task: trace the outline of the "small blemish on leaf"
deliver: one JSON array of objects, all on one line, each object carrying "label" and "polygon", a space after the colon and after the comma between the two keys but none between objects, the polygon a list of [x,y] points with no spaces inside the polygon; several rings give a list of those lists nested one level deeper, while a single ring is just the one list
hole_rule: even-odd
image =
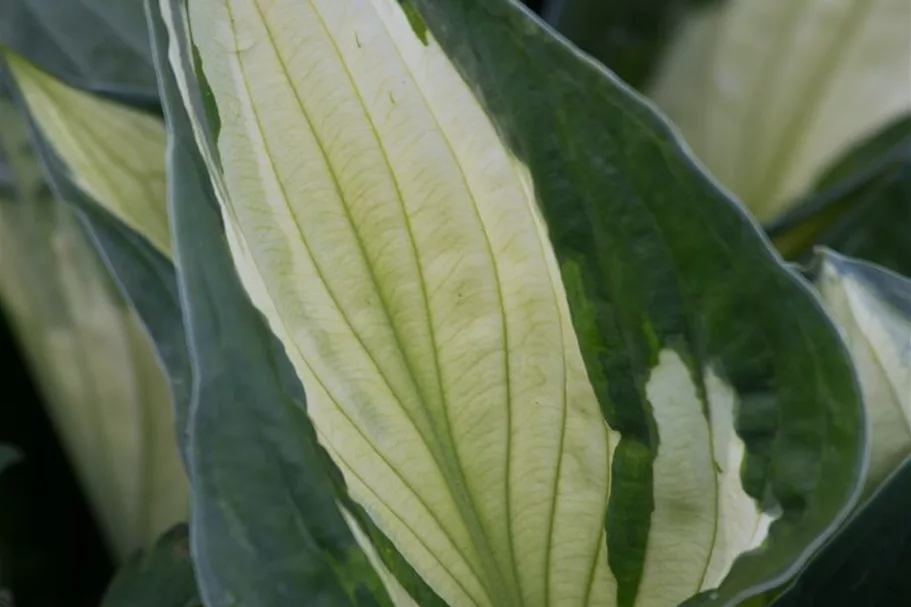
[{"label": "small blemish on leaf", "polygon": [[392,104],[396,104],[396,100],[392,92],[389,92],[389,97],[390,101]]},{"label": "small blemish on leaf", "polygon": [[420,41],[426,46],[428,45],[428,39],[427,34],[428,30],[427,26],[419,12],[409,0],[399,0],[400,5],[414,32]]},{"label": "small blemish on leaf", "polygon": [[359,36],[357,32],[355,32],[354,35],[356,44],[358,48],[362,48],[362,44],[359,38]]}]

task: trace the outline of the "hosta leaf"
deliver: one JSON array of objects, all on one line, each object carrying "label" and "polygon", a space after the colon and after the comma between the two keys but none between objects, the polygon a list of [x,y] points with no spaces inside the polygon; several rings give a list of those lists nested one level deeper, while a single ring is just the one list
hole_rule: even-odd
[{"label": "hosta leaf", "polygon": [[16,55],[7,53],[6,60],[30,113],[44,138],[62,160],[76,184],[106,210],[142,235],[164,255],[170,256],[170,240],[165,195],[164,161],[165,135],[163,126],[157,118],[70,87],[56,80]]},{"label": "hosta leaf", "polygon": [[[608,439],[574,339],[559,274],[522,170],[503,149],[481,111],[439,50],[425,58],[408,18],[395,3],[267,5],[191,2],[190,23],[222,118],[220,150],[238,229],[270,291],[252,295],[281,311],[269,319],[279,336],[295,335],[285,346],[309,390],[309,409],[324,444],[343,472],[353,495],[431,585],[450,603],[534,604],[550,593],[556,602],[610,595],[602,531],[607,489]],[[429,62],[427,69],[448,69],[447,79],[423,95],[457,94],[472,112],[439,116],[426,107],[421,89],[408,80],[410,61]],[[227,24],[238,22],[237,38],[268,44],[250,63],[233,63],[221,50],[234,41]],[[283,59],[299,36],[281,36],[294,31],[312,39],[313,64],[284,65]],[[449,141],[438,123],[480,134],[475,142]],[[287,70],[295,70],[271,95],[275,106],[261,93]],[[454,158],[479,153],[474,166],[460,168]],[[290,262],[295,266],[295,282],[278,282]],[[406,40],[405,59],[395,59],[397,36]],[[227,103],[251,108],[243,115],[230,115]],[[352,34],[344,49],[335,49],[344,31]],[[263,265],[266,248],[274,250],[274,264]],[[357,121],[357,129],[339,130],[348,121]],[[396,139],[403,128],[416,136]],[[278,154],[293,146],[294,157]],[[385,120],[368,113],[385,110]]]},{"label": "hosta leaf", "polygon": [[[462,4],[427,19],[432,31],[444,31],[443,20],[471,23],[469,45],[453,33],[441,40],[469,79],[480,86],[489,111],[530,166],[567,283],[583,283],[568,290],[589,370],[607,417],[623,432],[627,451],[613,461],[614,478],[634,481],[614,493],[608,512],[608,547],[620,586],[618,602],[629,605],[647,582],[636,577],[637,563],[666,559],[666,566],[651,568],[670,575],[650,581],[659,586],[687,568],[694,588],[711,588],[726,559],[751,541],[733,530],[749,518],[725,481],[737,461],[738,438],[718,432],[713,418],[713,448],[728,454],[728,464],[715,452],[718,485],[706,484],[691,495],[714,495],[718,503],[711,532],[697,545],[708,554],[701,570],[650,547],[665,534],[680,531],[670,526],[644,531],[642,511],[650,505],[649,485],[673,484],[671,478],[651,478],[652,466],[641,457],[643,446],[661,456],[662,437],[650,433],[655,403],[642,398],[644,382],[669,346],[685,353],[700,394],[710,397],[702,410],[724,405],[725,383],[737,391],[738,430],[752,453],[745,463],[744,482],[752,495],[774,494],[784,511],[760,552],[738,560],[716,593],[705,593],[700,602],[733,603],[797,570],[786,563],[805,558],[843,513],[844,500],[856,489],[863,446],[863,427],[856,390],[844,349],[813,299],[769,254],[753,224],[706,180],[666,126],[623,87],[525,23],[519,10],[500,20],[484,19],[496,2],[472,10]],[[679,399],[672,418],[682,420],[694,412]],[[668,584],[664,602],[684,592],[682,584]],[[693,515],[687,529],[698,532],[705,519]],[[655,505],[680,514],[681,502]],[[808,382],[809,363],[817,380],[831,388]],[[769,422],[774,410],[778,416],[775,428]],[[683,382],[675,394],[687,394]]]},{"label": "hosta leaf", "polygon": [[4,0],[0,8],[0,47],[6,47],[71,85],[137,101],[148,101],[157,98],[154,69],[141,0]]},{"label": "hosta leaf", "polygon": [[[32,122],[37,124],[33,140],[43,163],[46,175],[56,194],[76,211],[125,297],[135,309],[153,340],[171,385],[178,429],[185,429],[191,378],[175,274],[171,259],[165,193],[164,156],[164,126],[159,120],[75,90],[25,64],[20,66],[19,99],[21,104],[34,112]],[[43,93],[49,90],[59,95],[49,97]],[[34,88],[41,83],[46,89]]]},{"label": "hosta leaf", "polygon": [[911,50],[907,24],[911,21],[911,4],[904,0],[731,0],[695,16],[670,49],[651,94],[677,124],[695,152],[721,182],[734,193],[763,221],[771,221],[795,203],[818,177],[820,172],[858,140],[911,109],[911,71],[908,60]]},{"label": "hosta leaf", "polygon": [[185,524],[170,529],[148,550],[134,556],[118,572],[105,595],[100,607],[202,607],[202,603],[198,597],[189,547],[189,531]]},{"label": "hosta leaf", "polygon": [[828,170],[805,201],[780,217],[767,228],[776,246],[786,257],[800,259],[809,256],[815,246],[824,245],[846,255],[862,258],[906,275],[911,275],[911,240],[907,236],[911,228],[911,208],[908,203],[911,198],[911,114],[888,125],[873,136],[860,142]]},{"label": "hosta leaf", "polygon": [[282,350],[244,292],[231,261],[210,182],[199,154],[167,60],[168,42],[157,0],[149,1],[149,18],[159,63],[162,92],[171,134],[169,154],[170,206],[175,222],[175,248],[196,386],[188,429],[187,461],[193,484],[193,550],[201,594],[208,606],[249,605],[280,607],[291,604],[336,605],[389,605],[380,582],[349,529],[339,505],[350,502],[326,466],[327,461],[308,419],[303,391]]},{"label": "hosta leaf", "polygon": [[52,418],[109,541],[120,558],[154,539],[163,530],[186,516],[186,481],[174,446],[173,416],[167,383],[147,336],[134,312],[123,300],[69,207],[54,199],[29,148],[25,128],[7,101],[3,101],[0,134],[17,178],[18,200],[0,203],[0,301],[8,313],[50,407]]},{"label": "hosta leaf", "polygon": [[868,417],[871,423],[871,451],[863,497],[851,516],[800,575],[793,585],[774,600],[775,607],[792,607],[838,603],[851,604],[890,605],[883,593],[890,578],[897,581],[902,577],[900,552],[911,546],[911,526],[906,513],[911,501],[911,389],[911,281],[872,264],[848,258],[827,250],[821,250],[809,273],[833,316],[840,325],[858,371]]},{"label": "hosta leaf", "polygon": [[[853,375],[843,344],[805,285],[779,264],[750,220],[700,173],[660,117],[615,79],[552,36],[514,2],[504,0],[338,1],[189,0],[189,18],[195,49],[189,42],[180,3],[168,4],[172,64],[218,197],[236,265],[255,304],[266,315],[308,391],[309,414],[358,503],[433,590],[450,604],[529,604],[667,605],[722,584],[699,601],[731,604],[785,580],[822,540],[854,500],[863,463],[864,425]],[[782,517],[765,533],[770,518],[751,497]],[[736,555],[760,543],[765,549],[732,564]]]},{"label": "hosta leaf", "polygon": [[859,376],[871,430],[871,454],[864,493],[869,494],[904,461],[911,456],[911,280],[871,264],[847,258],[826,250],[819,256],[814,281],[830,312],[841,326]]}]

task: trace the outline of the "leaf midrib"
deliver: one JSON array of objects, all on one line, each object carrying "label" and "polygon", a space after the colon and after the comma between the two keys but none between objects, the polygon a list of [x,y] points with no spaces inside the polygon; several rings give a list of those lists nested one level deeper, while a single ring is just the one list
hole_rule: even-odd
[{"label": "leaf midrib", "polygon": [[[372,362],[378,374],[384,381],[397,402],[401,402],[390,382],[376,360],[371,350],[367,347],[359,333],[355,330],[343,308],[339,304],[338,300],[325,277],[324,273],[317,262],[310,249],[308,241],[300,227],[300,223],[293,208],[289,203],[289,198],[283,182],[279,179],[277,179],[280,188],[289,210],[294,218],[303,243],[307,249],[314,264],[314,266],[327,292],[344,320],[351,330],[352,334],[358,342],[364,352]],[[432,459],[437,463],[438,468],[442,472],[440,465],[424,435],[418,428],[418,425],[406,409],[401,408],[406,418],[411,423],[424,446],[431,455]],[[351,221],[350,214],[345,203],[345,198],[341,195],[340,188],[337,194],[355,233],[358,237],[358,243],[362,250],[362,255],[366,256],[363,251],[362,243],[358,234],[357,229]],[[260,133],[264,146],[268,149],[269,145],[265,136],[263,128],[251,96],[251,106],[257,121],[257,127]],[[338,180],[326,155],[324,148],[319,144],[320,150],[324,157],[324,161],[336,184],[336,187],[339,188]],[[270,40],[275,48],[275,43],[271,36],[271,32],[263,16],[257,1],[253,0],[255,6],[261,17],[264,27],[269,34]],[[298,102],[301,106],[302,113],[306,119],[311,125],[311,131],[319,141],[319,137],[315,129],[313,128],[311,119],[307,113],[303,110],[303,106],[298,96],[297,98]],[[245,86],[249,89],[249,82],[242,62],[238,61],[237,63],[240,68],[245,80]],[[279,58],[279,63],[285,73],[289,83],[294,83],[287,71],[287,68]],[[234,22],[233,14],[229,1],[226,1],[225,6],[231,16],[232,26]],[[446,527],[434,516],[438,526],[449,537]],[[272,165],[274,175],[278,175],[273,163],[271,151],[269,151],[269,161]],[[451,491],[451,485],[446,480],[446,476],[442,475],[444,485]],[[420,497],[420,493],[413,488],[409,487],[414,495],[424,503]],[[396,473],[405,485],[409,486],[408,482],[396,471]],[[232,27],[232,31],[235,37],[235,43],[238,44],[236,29]],[[383,301],[383,310],[387,315],[388,320],[388,308]],[[467,563],[472,563],[472,560],[466,558],[462,554],[462,559]],[[377,283],[371,267],[370,272],[375,284]],[[361,433],[367,443],[371,444],[367,436]],[[428,512],[433,513],[433,509],[427,508]],[[457,542],[452,542],[454,546],[458,547]],[[337,401],[333,400],[342,411]],[[390,466],[390,469],[395,470],[394,466]],[[280,57],[276,49],[277,58]],[[458,504],[459,500],[453,500]],[[296,89],[292,88],[296,93]],[[367,264],[369,268],[369,260]]]}]

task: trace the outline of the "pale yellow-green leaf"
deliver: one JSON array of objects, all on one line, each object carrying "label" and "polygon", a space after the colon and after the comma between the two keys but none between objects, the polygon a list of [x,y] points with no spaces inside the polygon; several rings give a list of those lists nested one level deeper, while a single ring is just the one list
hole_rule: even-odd
[{"label": "pale yellow-green leaf", "polygon": [[704,374],[706,407],[689,370],[677,353],[664,350],[651,374],[646,389],[655,417],[659,438],[659,449],[654,464],[654,507],[649,534],[648,552],[635,607],[660,607],[679,604],[697,592],[717,588],[738,555],[761,545],[774,518],[762,512],[752,498],[744,492],[740,479],[741,466],[746,449],[734,426],[736,396],[733,390],[711,371]]},{"label": "pale yellow-green leaf", "polygon": [[10,321],[50,411],[51,416],[107,540],[118,559],[125,559],[135,550],[149,546],[159,534],[188,516],[188,487],[178,453],[169,386],[151,344],[137,316],[117,292],[106,269],[67,206],[53,199],[41,176],[37,161],[29,155],[24,129],[8,105],[0,104],[0,147],[8,153],[19,194],[15,200],[0,200],[0,305]]},{"label": "pale yellow-green leaf", "polygon": [[480,106],[432,37],[423,43],[395,0],[191,0],[189,21],[222,122],[218,145],[226,186],[220,197],[235,258],[251,296],[267,316],[307,387],[310,410],[321,440],[345,476],[350,492],[421,576],[444,599],[454,605],[515,605],[614,604],[615,582],[606,562],[604,524],[611,438],[587,378],[573,330],[558,269],[524,168],[506,149]]},{"label": "pale yellow-green leaf", "polygon": [[764,222],[775,218],[804,194],[825,167],[861,138],[911,109],[911,3],[907,0],[725,0],[693,16],[669,50],[650,93],[680,129],[693,150],[722,184],[736,195]]},{"label": "pale yellow-green leaf", "polygon": [[867,277],[871,273],[905,285],[903,296],[911,310],[911,287],[905,278],[863,262],[856,262],[829,251],[822,254],[816,285],[830,312],[840,326],[855,364],[871,429],[870,459],[864,492],[867,496],[904,461],[911,455],[911,316],[897,308],[879,294]]},{"label": "pale yellow-green leaf", "polygon": [[166,197],[165,162],[166,133],[159,119],[128,107],[70,87],[47,74],[13,53],[5,53],[5,58],[31,114],[42,134],[69,170],[75,182],[95,201],[141,235],[169,258],[171,253]]}]

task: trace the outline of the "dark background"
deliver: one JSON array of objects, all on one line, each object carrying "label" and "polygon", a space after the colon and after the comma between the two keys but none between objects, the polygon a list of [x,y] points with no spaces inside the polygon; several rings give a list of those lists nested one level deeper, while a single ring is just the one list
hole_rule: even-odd
[{"label": "dark background", "polygon": [[4,396],[0,402],[0,442],[14,445],[26,455],[23,460],[5,471],[0,478],[0,561],[4,578],[0,584],[12,591],[17,607],[96,607],[112,571],[111,563],[72,471],[53,432],[49,419],[5,318],[0,313],[0,367],[2,371]]}]

